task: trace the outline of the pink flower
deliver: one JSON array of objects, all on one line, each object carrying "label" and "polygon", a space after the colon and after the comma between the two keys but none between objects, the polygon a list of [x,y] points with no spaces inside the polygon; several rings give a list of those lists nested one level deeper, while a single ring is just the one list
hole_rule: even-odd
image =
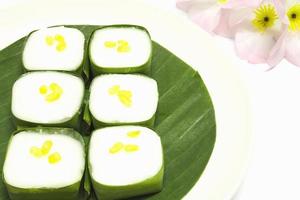
[{"label": "pink flower", "polygon": [[284,16],[282,16],[283,21],[286,25],[284,28],[284,30],[278,40],[276,44],[272,49],[270,53],[270,56],[268,60],[268,63],[273,67],[280,62],[282,58],[286,58],[289,62],[295,65],[300,66],[300,10],[300,2],[295,0],[288,0],[286,3],[281,5],[284,9]]},{"label": "pink flower", "polygon": [[235,27],[235,46],[238,56],[246,60],[251,63],[255,64],[262,63],[266,63],[269,57],[269,54],[275,45],[281,31],[281,23],[279,19],[277,10],[275,6],[272,1],[264,0],[259,6],[255,7],[250,7],[234,10],[232,12],[229,22],[231,27]]},{"label": "pink flower", "polygon": [[192,20],[205,30],[211,33],[233,38],[235,41],[235,46],[238,56],[246,60],[251,63],[267,63],[273,67],[279,63],[283,58],[300,67],[300,0],[177,0],[177,7],[185,11]]},{"label": "pink flower", "polygon": [[228,22],[229,12],[227,10],[244,6],[251,6],[256,5],[262,0],[177,0],[177,7],[186,12],[192,20],[202,28],[210,33],[217,33],[226,36],[232,36],[231,31]]}]

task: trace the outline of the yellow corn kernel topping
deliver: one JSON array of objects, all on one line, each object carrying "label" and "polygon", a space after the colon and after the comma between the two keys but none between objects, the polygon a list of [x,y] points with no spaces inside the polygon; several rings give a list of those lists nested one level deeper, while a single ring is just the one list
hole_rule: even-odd
[{"label": "yellow corn kernel topping", "polygon": [[130,52],[131,48],[130,50],[130,46],[129,43],[125,40],[118,40],[117,42],[113,41],[106,41],[104,42],[104,46],[108,48],[116,48],[116,51],[119,53],[125,53]]},{"label": "yellow corn kernel topping", "polygon": [[54,38],[57,42],[61,42],[64,43],[65,41],[64,37],[60,34],[56,34]]},{"label": "yellow corn kernel topping", "polygon": [[116,42],[112,41],[105,41],[104,44],[104,46],[108,48],[112,48],[116,47],[117,43],[116,45]]},{"label": "yellow corn kernel topping", "polygon": [[49,87],[52,91],[55,91],[60,92],[62,89],[61,88],[57,83],[53,82],[52,82]]},{"label": "yellow corn kernel topping", "polygon": [[129,144],[125,146],[124,149],[125,151],[131,153],[129,152],[134,152],[139,150],[139,146],[134,144]]},{"label": "yellow corn kernel topping", "polygon": [[126,53],[130,51],[130,47],[128,42],[125,40],[118,40],[118,43],[117,52],[122,53]]},{"label": "yellow corn kernel topping", "polygon": [[46,85],[42,85],[39,89],[40,94],[43,94],[41,95],[47,94],[47,92],[48,90]]},{"label": "yellow corn kernel topping", "polygon": [[58,34],[57,33],[54,37],[50,36],[46,36],[45,38],[45,41],[48,46],[52,46],[52,45],[56,44],[56,45],[55,49],[59,52],[61,52],[66,49],[67,45],[65,41],[65,39],[62,35]]},{"label": "yellow corn kernel topping", "polygon": [[121,102],[124,106],[129,107],[132,105],[132,101],[131,99],[132,95],[131,91],[123,90],[122,90],[118,93],[118,97]]},{"label": "yellow corn kernel topping", "polygon": [[[53,142],[50,140],[46,140],[42,145],[42,147],[41,148],[37,147],[34,146],[30,148],[30,154],[37,158],[40,158],[47,155],[50,152],[53,145]],[[48,156],[48,161],[50,164],[54,164],[58,162],[62,159],[60,154],[57,152],[55,152]]]},{"label": "yellow corn kernel topping", "polygon": [[45,39],[45,41],[48,46],[52,46],[54,43],[55,42],[53,37],[49,36],[46,36]]},{"label": "yellow corn kernel topping", "polygon": [[127,133],[127,136],[131,138],[135,138],[139,136],[141,132],[140,130],[134,130],[136,131],[131,131]]},{"label": "yellow corn kernel topping", "polygon": [[117,95],[119,100],[124,106],[129,107],[132,105],[132,92],[128,90],[121,90],[119,85],[115,85],[110,88],[109,87],[108,93],[111,95]]},{"label": "yellow corn kernel topping", "polygon": [[30,148],[30,154],[37,158],[39,158],[43,156],[42,150],[39,148],[34,146]]},{"label": "yellow corn kernel topping", "polygon": [[65,50],[67,46],[65,42],[61,42],[63,43],[59,43],[56,47],[56,50],[59,52],[61,52]]},{"label": "yellow corn kernel topping", "polygon": [[49,86],[52,92],[60,93],[60,95],[63,91],[61,87],[56,83],[52,82],[54,83],[49,84],[51,85]]},{"label": "yellow corn kernel topping", "polygon": [[120,46],[127,46],[130,44],[125,40],[119,40],[117,41]]},{"label": "yellow corn kernel topping", "polygon": [[110,153],[113,154],[117,153],[121,151],[123,149],[124,145],[122,142],[116,142],[109,150]]},{"label": "yellow corn kernel topping", "polygon": [[53,142],[50,140],[46,140],[43,144],[41,150],[41,151],[43,155],[47,155],[50,151],[53,145]]},{"label": "yellow corn kernel topping", "polygon": [[61,96],[63,92],[62,88],[56,83],[51,83],[49,87],[45,86],[47,85],[42,85],[39,89],[40,94],[44,95],[45,96],[45,100],[48,102],[53,102],[59,99]]},{"label": "yellow corn kernel topping", "polygon": [[122,45],[118,47],[117,50],[119,53],[125,53],[130,52],[130,47],[127,45]]},{"label": "yellow corn kernel topping", "polygon": [[111,87],[108,92],[109,92],[110,95],[114,95],[118,94],[120,90],[120,86],[119,85],[115,85]]},{"label": "yellow corn kernel topping", "polygon": [[56,101],[60,98],[61,94],[59,93],[53,92],[55,93],[52,93],[46,96],[45,99],[46,101],[51,103],[52,102]]},{"label": "yellow corn kernel topping", "polygon": [[49,154],[48,161],[50,164],[55,164],[59,162],[60,160],[61,162],[62,157],[61,156],[58,152],[54,152],[56,153],[52,153],[50,156]]}]

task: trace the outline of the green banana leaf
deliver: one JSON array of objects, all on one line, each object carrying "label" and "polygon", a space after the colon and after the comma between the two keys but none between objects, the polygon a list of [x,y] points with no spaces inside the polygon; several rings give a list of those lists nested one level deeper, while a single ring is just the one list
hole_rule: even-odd
[{"label": "green banana leaf", "polygon": [[[199,74],[172,53],[153,41],[152,76],[158,83],[160,97],[159,102],[154,129],[161,137],[164,150],[165,167],[164,186],[162,192],[152,195],[135,198],[136,199],[174,200],[182,198],[193,186],[197,182],[206,166],[212,152],[214,146],[216,134],[216,128],[214,110],[208,91]],[[22,73],[21,53],[23,45],[24,37],[6,48],[0,51],[0,157],[0,176],[2,176],[2,167],[7,146],[11,133],[15,130],[10,109],[11,93],[12,86],[14,82]],[[87,38],[98,26],[72,26],[81,29]],[[0,182],[0,199],[4,200],[8,199],[7,192],[2,182]],[[91,187],[89,183],[89,178],[87,175],[82,187],[89,192]],[[85,192],[81,195],[80,200],[90,199],[95,200],[92,190],[90,198]],[[89,140],[86,135],[85,140]]]}]

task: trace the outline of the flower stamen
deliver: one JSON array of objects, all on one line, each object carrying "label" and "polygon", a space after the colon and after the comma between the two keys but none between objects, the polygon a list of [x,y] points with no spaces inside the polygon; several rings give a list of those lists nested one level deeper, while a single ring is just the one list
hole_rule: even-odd
[{"label": "flower stamen", "polygon": [[221,4],[225,4],[229,1],[227,0],[218,0],[218,3]]},{"label": "flower stamen", "polygon": [[255,17],[252,21],[252,25],[258,30],[262,32],[266,31],[269,28],[273,27],[275,23],[275,22],[278,18],[278,16],[275,7],[271,4],[264,4],[254,10]]},{"label": "flower stamen", "polygon": [[296,4],[288,9],[287,14],[287,16],[289,20],[289,30],[294,31],[299,31],[300,29],[300,4],[298,4],[300,3]]}]

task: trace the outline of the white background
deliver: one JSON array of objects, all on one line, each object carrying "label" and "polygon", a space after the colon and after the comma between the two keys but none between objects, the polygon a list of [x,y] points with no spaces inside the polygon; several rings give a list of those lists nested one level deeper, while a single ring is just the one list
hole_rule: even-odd
[{"label": "white background", "polygon": [[[233,200],[296,200],[300,199],[300,68],[292,65],[284,60],[276,68],[269,72],[265,72],[267,65],[252,65],[239,59],[235,54],[233,44],[230,40],[215,36],[211,36],[217,41],[219,46],[224,49],[224,54],[237,65],[248,89],[249,97],[251,101],[251,105],[253,126],[252,130],[253,134],[253,147],[250,165],[244,181]],[[162,9],[182,15],[183,13],[175,9],[175,0],[140,0],[145,1]],[[20,2],[25,0],[0,0],[0,8]]]}]

